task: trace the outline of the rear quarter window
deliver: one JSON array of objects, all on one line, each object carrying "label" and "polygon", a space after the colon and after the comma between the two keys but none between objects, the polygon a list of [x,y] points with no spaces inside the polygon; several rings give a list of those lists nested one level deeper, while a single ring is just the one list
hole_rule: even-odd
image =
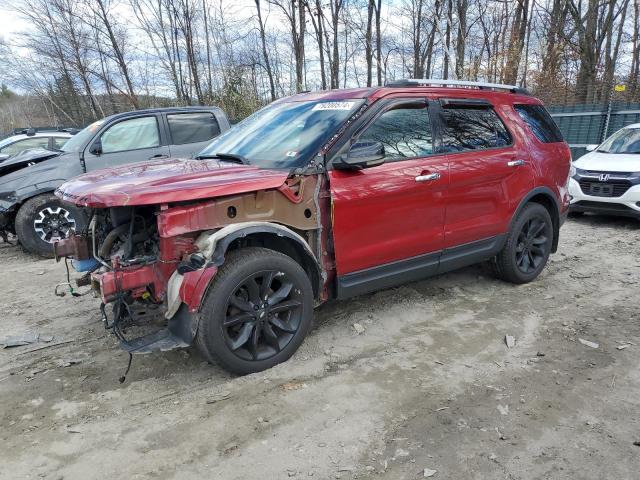
[{"label": "rear quarter window", "polygon": [[483,149],[505,147],[511,145],[512,139],[510,134],[501,120],[493,109],[485,107],[457,106],[455,107],[447,107],[442,109],[444,122],[443,145],[445,152],[454,152]]},{"label": "rear quarter window", "polygon": [[551,143],[562,142],[563,138],[561,132],[552,118],[542,105],[530,105],[520,104],[513,107],[529,127],[538,140],[544,143]]},{"label": "rear quarter window", "polygon": [[173,145],[178,145],[203,142],[211,140],[220,134],[220,127],[213,113],[203,112],[201,113],[192,113],[168,114],[167,117]]}]

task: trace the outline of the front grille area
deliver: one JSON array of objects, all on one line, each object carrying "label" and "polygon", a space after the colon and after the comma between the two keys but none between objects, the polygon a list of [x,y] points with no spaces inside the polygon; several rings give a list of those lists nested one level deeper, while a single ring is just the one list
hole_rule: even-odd
[{"label": "front grille area", "polygon": [[571,206],[589,209],[608,211],[617,211],[621,212],[638,213],[624,204],[598,202],[590,201],[579,201]]},{"label": "front grille area", "polygon": [[619,197],[625,194],[627,190],[631,187],[630,181],[620,180],[608,181],[604,182],[582,179],[579,182],[582,192],[587,195],[601,197]]}]

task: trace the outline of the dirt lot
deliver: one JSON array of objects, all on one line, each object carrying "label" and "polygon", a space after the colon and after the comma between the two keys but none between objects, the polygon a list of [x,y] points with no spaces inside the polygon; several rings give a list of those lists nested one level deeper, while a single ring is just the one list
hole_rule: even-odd
[{"label": "dirt lot", "polygon": [[[56,336],[52,342],[0,350],[0,478],[95,479],[204,479],[357,478],[424,479],[424,469],[438,470],[433,479],[638,479],[640,467],[640,400],[640,221],[597,217],[570,219],[562,230],[561,248],[535,283],[517,288],[492,278],[486,265],[319,308],[315,328],[293,360],[263,373],[237,379],[203,361],[192,349],[136,358],[126,384],[117,383],[128,358],[102,328],[95,298],[56,298],[53,287],[64,278],[64,265],[27,256],[17,247],[0,244],[3,285],[0,309],[4,335],[34,332]],[[516,337],[516,346],[508,350],[504,342],[505,333]],[[582,345],[579,338],[599,343],[598,349]],[[361,335],[353,329],[354,322],[366,328]],[[634,342],[619,351],[620,342]]]}]

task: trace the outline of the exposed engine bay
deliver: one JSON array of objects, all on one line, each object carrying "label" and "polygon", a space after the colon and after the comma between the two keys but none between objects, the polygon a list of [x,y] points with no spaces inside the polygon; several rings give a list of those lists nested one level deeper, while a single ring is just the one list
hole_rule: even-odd
[{"label": "exposed engine bay", "polygon": [[105,210],[96,210],[89,227],[94,249],[98,258],[93,258],[100,263],[104,262],[102,266],[108,268],[105,263],[112,267],[112,260],[123,266],[139,265],[156,261],[159,255],[159,239],[157,229],[157,222],[155,218],[155,207],[118,207]]}]

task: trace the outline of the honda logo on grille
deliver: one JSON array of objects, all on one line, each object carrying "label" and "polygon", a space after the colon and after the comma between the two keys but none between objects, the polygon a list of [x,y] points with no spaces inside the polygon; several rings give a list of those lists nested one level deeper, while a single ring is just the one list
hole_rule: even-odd
[{"label": "honda logo on grille", "polygon": [[610,176],[609,174],[600,174],[599,179],[601,182],[605,182],[609,180]]}]

